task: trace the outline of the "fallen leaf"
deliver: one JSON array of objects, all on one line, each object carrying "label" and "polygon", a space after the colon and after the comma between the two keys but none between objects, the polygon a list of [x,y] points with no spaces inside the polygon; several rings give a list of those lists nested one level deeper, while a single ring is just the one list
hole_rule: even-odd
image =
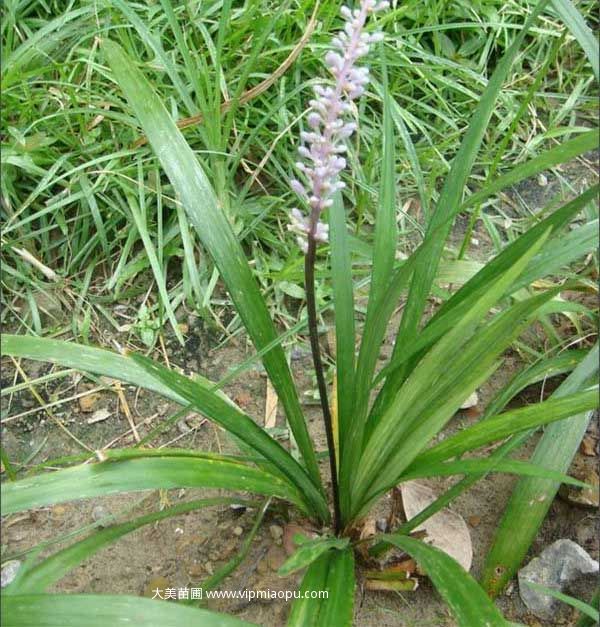
[{"label": "fallen leaf", "polygon": [[591,486],[588,488],[580,488],[573,486],[562,484],[559,490],[559,496],[571,504],[586,508],[597,509],[600,503],[600,479],[597,472],[592,469],[583,475],[579,474],[575,476]]},{"label": "fallen leaf", "polygon": [[588,456],[595,456],[596,452],[596,446],[597,442],[595,438],[590,435],[586,435],[583,439],[580,446],[580,451],[583,455]]},{"label": "fallen leaf", "polygon": [[86,395],[79,398],[79,405],[82,412],[86,413],[90,413],[94,411],[95,407],[100,401],[102,397],[99,393],[92,393]]},{"label": "fallen leaf", "polygon": [[91,417],[87,420],[87,424],[92,424],[106,420],[112,414],[107,408],[102,408],[95,411]]},{"label": "fallen leaf", "polygon": [[409,579],[411,574],[416,572],[417,567],[415,561],[410,558],[393,565],[388,566],[381,570],[368,570],[363,573],[367,579],[390,580],[405,580]]},{"label": "fallen leaf", "polygon": [[476,406],[478,403],[478,395],[476,391],[475,391],[464,401],[460,407],[460,409],[469,409]]},{"label": "fallen leaf", "polygon": [[[417,531],[424,530],[427,535],[425,541],[435,547],[445,552],[452,557],[468,572],[471,568],[473,553],[470,532],[465,520],[458,514],[445,507],[414,530]],[[411,519],[436,500],[438,496],[432,488],[418,481],[408,481],[400,485],[404,511],[407,520]]]},{"label": "fallen leaf", "polygon": [[269,429],[276,426],[278,399],[277,394],[269,378],[267,380],[267,385],[265,409],[265,428]]},{"label": "fallen leaf", "polygon": [[369,518],[365,520],[365,521],[360,533],[360,540],[365,539],[373,536],[377,534],[376,522],[375,518]]},{"label": "fallen leaf", "polygon": [[292,555],[297,549],[297,545],[294,541],[294,537],[298,534],[312,539],[317,537],[317,534],[312,531],[294,523],[285,524],[282,541],[284,550],[288,555]]},{"label": "fallen leaf", "polygon": [[247,391],[242,391],[238,393],[233,397],[234,402],[242,409],[246,408],[251,403],[252,399],[251,395]]}]

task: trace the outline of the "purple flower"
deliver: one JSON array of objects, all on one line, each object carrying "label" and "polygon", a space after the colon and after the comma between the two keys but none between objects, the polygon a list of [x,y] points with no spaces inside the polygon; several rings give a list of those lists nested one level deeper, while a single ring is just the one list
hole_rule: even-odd
[{"label": "purple flower", "polygon": [[361,97],[369,80],[369,71],[367,67],[355,66],[358,59],[368,53],[370,44],[384,39],[381,33],[368,34],[363,31],[367,18],[370,13],[388,8],[389,2],[373,0],[361,0],[357,9],[352,10],[342,5],[341,14],[347,23],[332,41],[334,48],[325,55],[325,62],[334,78],[333,86],[315,85],[315,98],[310,101],[311,110],[307,117],[307,124],[311,131],[301,133],[302,144],[297,151],[303,160],[295,164],[304,182],[294,179],[290,182],[292,189],[310,208],[309,217],[305,216],[295,207],[291,213],[291,222],[287,228],[296,233],[299,246],[306,254],[309,237],[319,242],[326,242],[328,238],[328,226],[319,221],[320,214],[333,203],[331,196],[346,185],[339,180],[339,175],[346,165],[346,159],[341,155],[346,151],[345,140],[350,137],[357,128],[355,123],[345,119],[352,109],[351,101]]}]

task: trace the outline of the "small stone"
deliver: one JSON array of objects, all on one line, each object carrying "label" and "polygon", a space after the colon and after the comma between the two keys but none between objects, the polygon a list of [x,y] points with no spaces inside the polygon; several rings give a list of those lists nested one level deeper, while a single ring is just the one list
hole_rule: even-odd
[{"label": "small stone", "polygon": [[240,526],[238,526],[233,529],[233,534],[236,536],[241,536],[243,533],[243,528]]},{"label": "small stone", "polygon": [[151,599],[156,596],[158,599],[157,591],[163,598],[165,589],[171,587],[169,580],[162,576],[155,576],[150,579],[146,585],[144,589],[143,596]]},{"label": "small stone", "polygon": [[185,419],[180,419],[176,424],[178,431],[182,434],[186,434],[190,432],[191,430]]},{"label": "small stone", "polygon": [[107,419],[111,416],[111,412],[106,408],[102,408],[95,411],[92,415],[87,421],[88,425],[94,424],[98,422],[101,422]]},{"label": "small stone", "polygon": [[480,523],[481,521],[481,517],[477,515],[472,515],[474,516],[470,516],[467,520],[469,524],[473,527],[477,527]]},{"label": "small stone", "polygon": [[559,496],[570,503],[577,506],[592,509],[598,509],[600,501],[600,478],[595,470],[591,469],[583,476],[579,477],[591,487],[581,488],[569,485],[562,484],[559,490]]},{"label": "small stone", "polygon": [[280,547],[276,545],[272,545],[269,550],[266,557],[266,561],[269,568],[273,571],[277,571],[283,564],[286,560],[286,554],[284,550]]},{"label": "small stone", "polygon": [[104,520],[105,523],[98,525],[101,529],[102,528],[107,526],[113,521],[103,519],[111,518],[112,516],[110,512],[102,505],[96,505],[92,510],[92,519],[96,522],[100,521]]},{"label": "small stone", "polygon": [[269,527],[269,531],[272,538],[276,541],[281,539],[283,535],[283,530],[281,526],[277,525],[274,524]]},{"label": "small stone", "polygon": [[0,587],[4,588],[14,581],[21,566],[21,562],[17,560],[10,560],[3,565],[1,570],[0,577]]},{"label": "small stone", "polygon": [[212,563],[210,561],[206,561],[208,562],[205,562],[204,567],[205,571],[210,575],[213,575],[214,572]]},{"label": "small stone", "polygon": [[387,531],[388,526],[387,519],[385,518],[378,518],[376,522],[376,527],[377,531],[384,533]]},{"label": "small stone", "polygon": [[198,579],[203,576],[205,571],[202,565],[196,562],[187,565],[186,571],[189,576],[194,579]]},{"label": "small stone", "polygon": [[539,557],[534,558],[523,568],[518,573],[519,593],[524,603],[533,614],[544,619],[551,619],[554,614],[556,602],[553,598],[528,586],[526,582],[532,582],[555,590],[562,591],[566,585],[585,574],[599,573],[599,563],[591,558],[587,552],[572,540],[562,539],[555,542],[544,550]]}]

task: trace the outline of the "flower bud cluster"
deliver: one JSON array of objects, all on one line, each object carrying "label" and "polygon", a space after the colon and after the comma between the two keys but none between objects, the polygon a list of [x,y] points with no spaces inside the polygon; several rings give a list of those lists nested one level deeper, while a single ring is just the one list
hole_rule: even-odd
[{"label": "flower bud cluster", "polygon": [[328,238],[328,226],[318,220],[322,211],[333,204],[332,195],[346,186],[339,179],[339,175],[346,165],[346,159],[342,156],[346,151],[345,141],[356,131],[356,123],[346,120],[352,109],[351,102],[363,94],[369,79],[369,68],[355,66],[358,59],[368,53],[370,44],[382,40],[383,36],[380,32],[370,34],[363,31],[368,15],[374,12],[388,8],[389,2],[374,0],[361,0],[357,9],[352,10],[345,6],[341,7],[341,14],[345,21],[345,27],[332,39],[333,48],[325,55],[325,62],[334,79],[333,86],[315,85],[314,90],[315,97],[310,101],[311,109],[306,119],[310,131],[301,132],[302,146],[297,150],[302,160],[296,164],[297,170],[303,175],[304,183],[293,178],[291,188],[310,208],[310,215],[305,217],[299,209],[294,208],[291,213],[291,221],[287,228],[296,233],[299,246],[306,254],[309,236],[318,242],[326,242]]}]

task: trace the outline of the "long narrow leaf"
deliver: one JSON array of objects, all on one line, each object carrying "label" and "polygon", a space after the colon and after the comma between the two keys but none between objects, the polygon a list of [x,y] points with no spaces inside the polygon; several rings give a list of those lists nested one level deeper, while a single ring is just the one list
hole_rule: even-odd
[{"label": "long narrow leaf", "polygon": [[[547,237],[545,232],[529,250],[480,295],[478,299],[457,324],[423,358],[411,376],[397,392],[387,411],[378,419],[370,437],[366,442],[353,487],[355,508],[368,492],[374,492],[368,487],[386,485],[397,476],[392,470],[391,458],[398,460],[397,475],[401,473],[480,382],[480,378],[488,375],[496,359],[519,326],[516,322],[524,317],[517,305],[512,308],[511,315],[491,323],[470,342],[467,351],[464,347],[489,309],[523,270]],[[424,412],[432,413],[432,421],[426,419]],[[448,363],[453,359],[452,368],[448,369]],[[414,422],[415,430],[410,431]]]},{"label": "long narrow leaf", "polygon": [[[275,329],[241,246],[227,218],[220,207],[214,192],[196,157],[168,113],[164,105],[147,80],[118,45],[104,39],[103,48],[110,66],[141,124],[146,135],[183,204],[189,219],[219,270],[244,325],[258,350],[276,339]],[[282,348],[278,345],[263,356],[263,362],[284,407],[291,428],[311,478],[316,486],[321,486],[319,469],[290,371]]]},{"label": "long narrow leaf", "polygon": [[224,614],[219,614],[206,610],[192,608],[162,601],[124,595],[64,594],[27,594],[23,595],[8,595],[3,598],[1,604],[2,626],[7,627],[30,627],[34,625],[42,627],[104,627],[121,624],[142,625],[146,627],[179,627],[197,625],[209,627],[236,627],[251,626],[252,624]]},{"label": "long narrow leaf", "polygon": [[553,0],[552,4],[567,27],[571,32],[583,49],[591,65],[597,81],[600,81],[600,49],[596,35],[593,32],[587,25],[584,18],[578,10],[570,0]]},{"label": "long narrow leaf", "polygon": [[[355,582],[353,550],[349,547],[343,550],[331,550],[325,553],[310,565],[303,579],[300,591],[300,596],[294,602],[287,623],[288,627],[320,627],[331,625],[346,627],[352,627],[353,607]],[[310,596],[316,592],[321,592],[326,594],[322,598]]]},{"label": "long narrow leaf", "polygon": [[573,415],[596,408],[598,404],[598,390],[596,388],[535,404],[488,418],[444,440],[416,458],[413,466],[439,462],[465,453],[523,430],[528,430],[546,424],[567,418]]},{"label": "long narrow leaf", "polygon": [[507,623],[493,603],[473,578],[454,560],[445,553],[424,543],[407,536],[391,535],[384,535],[381,539],[409,553],[426,571],[437,590],[454,613],[460,627],[506,627]]},{"label": "long narrow leaf", "polygon": [[243,463],[208,455],[201,457],[155,457],[103,462],[78,466],[2,484],[3,514],[84,498],[134,491],[163,488],[219,488],[238,491],[244,490],[290,500],[305,510],[302,496],[284,480]]},{"label": "long narrow leaf", "polygon": [[297,485],[301,494],[306,495],[306,501],[322,520],[327,520],[329,513],[326,502],[321,493],[314,485],[306,472],[294,458],[274,439],[270,436],[249,417],[215,394],[192,380],[169,369],[141,355],[132,355],[132,359],[140,365],[150,374],[181,396],[192,406],[222,426],[277,467],[279,471],[287,477],[292,484]]},{"label": "long narrow leaf", "polygon": [[[482,581],[487,592],[492,595],[498,594],[517,571],[549,509],[559,487],[555,481],[540,479],[521,479],[516,486],[504,513],[485,564]],[[531,459],[532,463],[563,473],[567,471],[589,423],[591,412],[585,412],[549,426],[540,440]],[[599,350],[597,344],[552,396],[561,398],[588,385],[591,379],[597,378]],[[514,528],[519,528],[519,534],[515,535]]]}]

